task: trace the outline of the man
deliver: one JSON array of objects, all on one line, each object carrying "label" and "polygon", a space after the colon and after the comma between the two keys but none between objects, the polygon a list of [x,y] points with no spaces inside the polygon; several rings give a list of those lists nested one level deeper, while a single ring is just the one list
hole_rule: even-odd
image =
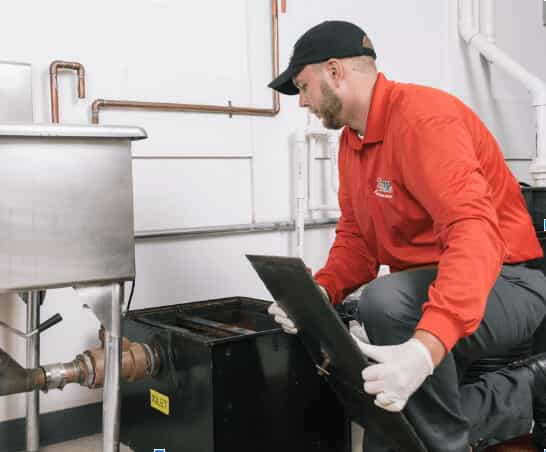
[{"label": "man", "polygon": [[[543,256],[518,184],[509,170],[496,141],[476,115],[453,96],[431,88],[392,82],[376,70],[374,48],[363,30],[354,24],[331,20],[311,28],[297,42],[287,70],[268,85],[281,93],[299,96],[299,104],[316,114],[327,128],[345,127],[340,139],[339,167],[339,199],[341,214],[334,241],[325,267],[314,276],[333,304],[340,303],[347,294],[366,283],[357,311],[372,345],[354,336],[363,353],[377,362],[362,371],[364,391],[376,395],[375,404],[389,411],[404,411],[430,452],[461,452],[478,443],[492,444],[530,431],[534,404],[535,417],[534,442],[546,449],[546,344],[535,343],[536,356],[482,377],[476,383],[459,385],[466,368],[476,359],[503,354],[531,339],[538,329],[546,330],[546,280],[542,272],[525,267],[525,262]],[[392,451],[392,446],[375,431],[366,431],[364,445],[365,452]],[[275,303],[269,311],[287,332],[296,333],[298,328]],[[392,274],[375,280],[379,264],[389,264]]]}]

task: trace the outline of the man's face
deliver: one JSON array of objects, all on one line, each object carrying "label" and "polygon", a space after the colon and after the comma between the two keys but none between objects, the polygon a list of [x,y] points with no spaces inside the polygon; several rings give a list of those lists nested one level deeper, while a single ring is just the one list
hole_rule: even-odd
[{"label": "man's face", "polygon": [[345,124],[341,119],[342,104],[341,99],[337,96],[328,82],[325,72],[322,67],[315,68],[308,65],[294,78],[293,82],[299,90],[299,106],[306,107],[320,119],[325,127],[329,129],[339,129]]}]

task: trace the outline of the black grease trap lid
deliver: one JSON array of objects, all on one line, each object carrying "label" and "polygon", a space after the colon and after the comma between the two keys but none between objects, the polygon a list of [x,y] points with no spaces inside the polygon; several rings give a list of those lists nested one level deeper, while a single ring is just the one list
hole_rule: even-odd
[{"label": "black grease trap lid", "polygon": [[426,452],[426,448],[403,413],[391,413],[374,405],[374,396],[364,393],[361,370],[368,365],[368,360],[362,353],[331,305],[324,299],[315,281],[307,271],[302,259],[286,257],[246,255],[250,262],[273,297],[298,327],[298,335],[318,368],[324,369],[323,374],[352,419],[367,428],[371,428],[381,431],[386,438],[390,438],[402,452]]}]

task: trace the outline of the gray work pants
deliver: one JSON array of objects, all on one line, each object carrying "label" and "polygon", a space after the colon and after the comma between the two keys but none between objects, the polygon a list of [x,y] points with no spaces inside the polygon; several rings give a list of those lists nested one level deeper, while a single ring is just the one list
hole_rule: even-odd
[{"label": "gray work pants", "polygon": [[[477,331],[470,336],[460,339],[452,350],[408,402],[405,413],[430,452],[468,452],[470,445],[480,441],[492,444],[529,432],[532,420],[532,396],[530,388],[530,371],[526,368],[504,369],[486,374],[473,384],[460,385],[464,372],[473,361],[481,358],[502,355],[535,336],[534,353],[546,351],[546,279],[542,272],[519,266],[504,266],[489,296],[484,317]],[[402,343],[410,338],[422,314],[421,306],[428,298],[428,288],[436,278],[437,268],[429,268],[405,271],[378,278],[366,286],[359,301],[357,315],[363,323],[372,344],[393,345]],[[396,450],[382,434],[366,429],[364,440],[364,452],[392,452]]]}]

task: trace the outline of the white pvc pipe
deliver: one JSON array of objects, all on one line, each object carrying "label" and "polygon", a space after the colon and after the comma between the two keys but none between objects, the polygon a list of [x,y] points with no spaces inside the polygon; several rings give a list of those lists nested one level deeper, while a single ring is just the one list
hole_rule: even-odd
[{"label": "white pvc pipe", "polygon": [[304,235],[307,185],[307,172],[306,167],[307,155],[306,136],[304,130],[298,130],[296,133],[296,179],[295,184],[296,206],[296,242],[297,256],[303,259],[304,249]]},{"label": "white pvc pipe", "polygon": [[338,155],[339,137],[333,133],[329,133],[328,136],[327,147],[328,153],[331,163],[331,185],[334,193],[338,193],[339,187],[338,163],[337,159]]},{"label": "white pvc pipe", "polygon": [[[317,143],[320,140],[327,139],[327,151],[328,157],[331,161],[330,182],[333,191],[337,194],[338,188],[337,150],[337,147],[339,140],[338,136],[331,132],[318,133],[315,131],[307,130],[305,133],[309,147],[309,160],[311,160],[313,153],[313,145]],[[313,165],[309,161],[309,176],[307,182],[308,201],[307,210],[312,211],[338,211],[339,207],[336,205],[316,204],[312,202],[312,199],[310,194],[314,177]]]},{"label": "white pvc pipe", "polygon": [[460,34],[467,44],[475,48],[482,54],[502,68],[519,81],[529,90],[532,96],[533,106],[542,105],[546,105],[546,85],[542,80],[534,75],[493,44],[492,44],[482,35],[478,31],[474,26],[474,22],[472,10],[472,0],[459,0],[459,30]]},{"label": "white pvc pipe", "polygon": [[473,4],[472,0],[458,0],[458,24],[459,34],[468,45],[470,42],[479,32],[475,24],[474,19]]},{"label": "white pvc pipe", "polygon": [[495,44],[495,17],[494,0],[481,0],[479,3],[479,18],[480,24],[479,28],[480,32],[490,43]]},{"label": "white pvc pipe", "polygon": [[[530,170],[535,180],[535,185],[546,186],[546,118],[543,110],[546,105],[546,84],[539,78],[530,72],[497,47],[476,29],[474,20],[472,0],[458,0],[459,30],[460,35],[468,45],[476,49],[490,61],[503,69],[527,88],[532,97],[532,104],[536,111],[537,123],[537,157],[531,166]],[[492,5],[484,5],[481,9],[482,15],[493,10]],[[492,23],[493,18],[483,20],[485,25],[489,19]]]},{"label": "white pvc pipe", "polygon": [[537,133],[536,137],[537,147],[537,156],[531,166],[530,170],[533,175],[535,181],[535,185],[542,187],[546,187],[546,152],[543,151],[546,149],[546,106],[542,105],[536,107],[537,123]]},{"label": "white pvc pipe", "polygon": [[313,192],[313,186],[315,174],[314,173],[315,164],[314,159],[314,150],[319,139],[319,136],[315,134],[311,134],[306,130],[307,156],[307,179],[306,184],[308,208],[310,202],[312,202]]},{"label": "white pvc pipe", "polygon": [[251,223],[256,223],[256,200],[255,177],[255,173],[254,144],[254,135],[252,139],[253,141],[252,148],[253,156],[250,160],[250,187],[251,209]]},{"label": "white pvc pipe", "polygon": [[[546,150],[546,129],[543,124],[546,124],[546,105],[541,105],[536,107],[537,119],[537,123],[542,125],[542,127],[537,127],[537,148],[541,150]],[[546,152],[539,152],[536,160],[546,164]]]},{"label": "white pvc pipe", "polygon": [[338,192],[337,146],[340,138],[335,134],[328,132],[324,132],[318,133],[309,129],[305,130],[300,129],[296,133],[295,191],[296,203],[296,220],[295,220],[297,256],[303,259],[304,255],[304,239],[305,215],[307,211],[339,211],[338,205],[312,204],[310,201],[310,195],[313,169],[310,161],[312,157],[312,145],[321,139],[327,138],[328,154],[331,161],[331,182],[334,192]]},{"label": "white pvc pipe", "polygon": [[473,37],[470,45],[476,48],[485,56],[492,61],[498,66],[502,68],[516,79],[523,83],[525,87],[529,90],[532,96],[532,106],[546,105],[546,87],[543,81],[528,71],[522,66],[509,57],[508,55],[489,42],[486,38],[479,34]]}]

